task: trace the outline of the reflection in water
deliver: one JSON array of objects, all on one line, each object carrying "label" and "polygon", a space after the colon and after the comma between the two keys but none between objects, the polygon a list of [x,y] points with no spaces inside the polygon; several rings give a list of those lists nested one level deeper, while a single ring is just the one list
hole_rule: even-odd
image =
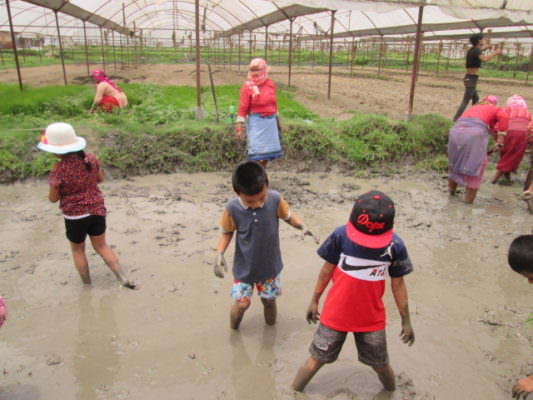
[{"label": "reflection in water", "polygon": [[264,326],[262,341],[255,360],[252,360],[245,346],[241,333],[232,331],[230,338],[233,353],[232,366],[232,376],[236,400],[250,400],[275,399],[275,382],[272,369],[276,358],[273,349],[276,336],[276,327]]},{"label": "reflection in water", "polygon": [[78,340],[74,354],[74,372],[78,385],[77,400],[94,400],[102,394],[111,390],[116,373],[118,369],[119,359],[114,342],[118,333],[114,313],[114,303],[116,294],[100,297],[98,310],[93,307],[93,296],[91,290],[85,290],[80,294],[79,305],[79,319]]}]

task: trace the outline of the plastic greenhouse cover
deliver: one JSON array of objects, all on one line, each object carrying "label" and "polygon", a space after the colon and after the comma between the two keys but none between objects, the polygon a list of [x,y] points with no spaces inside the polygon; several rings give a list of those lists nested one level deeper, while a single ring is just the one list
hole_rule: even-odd
[{"label": "plastic greenhouse cover", "polygon": [[[296,10],[300,7],[300,13],[294,21],[294,33],[314,35],[327,33],[330,28],[331,14],[326,11],[316,13],[312,8],[336,10],[334,32],[400,27],[416,24],[419,5],[425,5],[423,22],[427,24],[446,23],[456,23],[462,21],[472,21],[474,15],[476,20],[499,20],[523,24],[533,24],[533,14],[530,0],[381,0],[377,1],[337,0],[308,0],[302,1],[280,0],[200,0],[200,21],[203,29],[202,37],[212,37],[217,32],[224,32],[256,22],[250,27],[264,31],[263,26],[269,25],[269,33],[289,33],[286,7]],[[177,37],[190,36],[194,26],[195,0],[73,0],[66,2],[62,0],[11,0],[10,3],[16,32],[35,32],[52,36],[56,34],[54,13],[48,9],[35,4],[42,4],[57,10],[63,4],[65,9],[79,7],[78,17],[87,20],[87,26],[94,28],[96,24],[118,31],[134,30],[137,34],[142,30],[151,30],[155,35],[169,38],[174,30]],[[58,16],[62,35],[82,36],[82,21],[59,11]],[[0,0],[0,30],[9,30],[5,1]],[[267,14],[277,16],[272,24],[265,18]],[[454,33],[471,33],[476,28],[468,28]],[[510,31],[519,29],[510,27],[498,29]],[[126,24],[127,30],[121,29]],[[401,28],[397,33],[404,33]]]}]

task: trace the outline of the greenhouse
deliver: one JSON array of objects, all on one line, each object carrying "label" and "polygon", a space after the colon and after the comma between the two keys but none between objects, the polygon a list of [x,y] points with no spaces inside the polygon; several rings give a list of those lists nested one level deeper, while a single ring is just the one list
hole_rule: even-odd
[{"label": "greenhouse", "polygon": [[531,307],[533,180],[533,8],[528,0],[0,0],[0,182],[1,188],[0,273],[0,400],[191,399],[433,400],[525,398],[533,389],[533,316]]}]

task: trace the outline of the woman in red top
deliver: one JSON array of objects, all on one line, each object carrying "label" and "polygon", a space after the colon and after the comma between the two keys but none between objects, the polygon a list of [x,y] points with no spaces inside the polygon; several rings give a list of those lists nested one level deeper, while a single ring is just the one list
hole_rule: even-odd
[{"label": "woman in red top", "polygon": [[269,161],[283,156],[278,127],[276,89],[274,82],[268,78],[269,67],[264,59],[256,58],[251,61],[247,78],[240,91],[240,100],[236,128],[236,135],[239,140],[244,139],[244,125],[246,121],[246,132],[248,144],[248,159],[258,161],[265,167]]},{"label": "woman in red top", "polygon": [[524,155],[527,146],[528,138],[528,124],[531,120],[531,116],[528,110],[527,104],[521,96],[515,95],[508,98],[505,110],[509,118],[508,127],[507,132],[498,132],[497,145],[501,150],[500,155],[500,159],[496,166],[496,171],[491,183],[496,183],[503,174],[510,182],[510,173],[516,171]]},{"label": "woman in red top", "polygon": [[66,123],[52,123],[46,128],[37,147],[41,150],[55,154],[60,160],[53,168],[49,176],[49,201],[54,202],[60,201],[60,208],[64,215],[67,238],[70,242],[74,263],[84,284],[91,284],[91,279],[85,249],[85,240],[88,234],[95,250],[102,258],[123,286],[134,288],[133,284],[126,278],[119,264],[118,258],[106,242],[106,210],[103,196],[97,185],[104,179],[100,163],[94,155],[83,151],[86,145],[85,139],[76,135],[72,126]]},{"label": "woman in red top", "polygon": [[466,110],[454,124],[449,133],[448,151],[449,169],[449,191],[451,195],[455,194],[458,185],[466,186],[464,200],[468,204],[473,203],[483,178],[484,171],[488,161],[487,153],[488,137],[490,133],[507,130],[507,114],[500,108],[496,106],[497,102],[496,96],[487,96],[479,103]]},{"label": "woman in red top", "polygon": [[115,108],[125,108],[128,104],[128,100],[126,94],[111,80],[107,76],[103,70],[96,69],[92,71],[91,76],[97,85],[96,92],[93,102],[93,106],[99,106],[103,111],[110,112]]}]

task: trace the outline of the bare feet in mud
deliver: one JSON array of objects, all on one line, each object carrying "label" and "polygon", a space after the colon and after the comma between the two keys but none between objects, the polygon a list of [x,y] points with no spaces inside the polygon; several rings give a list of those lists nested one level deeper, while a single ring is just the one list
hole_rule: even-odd
[{"label": "bare feet in mud", "polygon": [[529,191],[525,191],[521,194],[520,198],[526,202],[528,209],[529,213],[532,214],[533,214],[533,193]]},{"label": "bare feet in mud", "polygon": [[138,285],[133,282],[129,281],[124,282],[126,283],[122,283],[122,287],[123,286],[126,288],[133,290],[137,290],[139,289]]}]

